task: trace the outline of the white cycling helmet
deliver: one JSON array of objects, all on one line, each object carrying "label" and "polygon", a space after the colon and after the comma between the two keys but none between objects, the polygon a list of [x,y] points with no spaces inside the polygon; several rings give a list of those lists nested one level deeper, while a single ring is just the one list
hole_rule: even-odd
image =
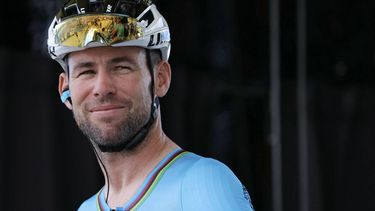
[{"label": "white cycling helmet", "polygon": [[67,65],[64,58],[69,53],[82,50],[93,47],[108,46],[118,47],[123,46],[137,46],[149,49],[160,49],[162,60],[168,60],[170,52],[170,34],[167,22],[159,12],[154,4],[149,0],[70,0],[65,3],[52,22],[49,28],[47,45],[49,53],[52,59],[60,63],[64,70],[67,70]]}]

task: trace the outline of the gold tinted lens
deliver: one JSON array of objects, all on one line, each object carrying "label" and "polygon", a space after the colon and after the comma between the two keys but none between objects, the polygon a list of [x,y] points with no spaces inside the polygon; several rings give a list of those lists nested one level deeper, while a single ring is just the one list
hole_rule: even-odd
[{"label": "gold tinted lens", "polygon": [[92,42],[97,42],[108,45],[120,42],[137,39],[143,36],[143,28],[137,24],[137,20],[129,17],[116,15],[85,15],[83,16],[78,16],[65,20],[57,25],[55,28],[55,42],[60,45],[64,46],[79,47],[83,47]]}]

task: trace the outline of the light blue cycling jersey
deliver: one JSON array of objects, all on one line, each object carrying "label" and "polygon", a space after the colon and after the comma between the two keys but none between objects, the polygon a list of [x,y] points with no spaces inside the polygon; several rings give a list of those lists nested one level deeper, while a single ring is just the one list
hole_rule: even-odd
[{"label": "light blue cycling jersey", "polygon": [[[244,211],[252,211],[253,209],[249,195],[245,188],[229,168],[222,163],[216,160],[199,156],[193,153],[184,151],[180,149],[176,149],[165,157],[153,170],[148,176],[140,188],[130,201],[123,206],[111,210],[122,211],[128,211],[132,210],[145,211]],[[106,204],[103,190],[99,192],[82,204],[77,211],[111,211],[110,207]]]}]

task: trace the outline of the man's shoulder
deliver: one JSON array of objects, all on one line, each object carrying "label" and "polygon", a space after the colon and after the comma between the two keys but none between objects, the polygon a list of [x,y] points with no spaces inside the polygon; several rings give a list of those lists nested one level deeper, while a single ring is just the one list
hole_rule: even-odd
[{"label": "man's shoulder", "polygon": [[95,195],[91,197],[82,203],[80,207],[79,206],[78,211],[89,211],[96,210],[97,208],[97,194],[95,194]]},{"label": "man's shoulder", "polygon": [[187,210],[252,210],[251,200],[245,188],[237,177],[229,167],[216,159],[203,157],[193,154],[194,160],[186,170],[182,186],[182,197],[183,207]]},{"label": "man's shoulder", "polygon": [[225,182],[229,180],[233,182],[239,183],[238,179],[230,169],[223,163],[215,159],[201,156],[191,152],[184,152],[179,158],[175,160],[166,173],[163,177],[163,182],[164,180],[169,187],[171,184],[175,184],[179,187],[200,186],[200,183],[204,183],[208,180],[219,180]]},{"label": "man's shoulder", "polygon": [[201,156],[193,153],[187,153],[185,157],[186,166],[185,167],[186,176],[193,176],[206,178],[204,177],[209,176],[217,176],[216,173],[221,173],[230,174],[231,176],[235,176],[229,167],[220,161],[212,158],[206,157]]}]

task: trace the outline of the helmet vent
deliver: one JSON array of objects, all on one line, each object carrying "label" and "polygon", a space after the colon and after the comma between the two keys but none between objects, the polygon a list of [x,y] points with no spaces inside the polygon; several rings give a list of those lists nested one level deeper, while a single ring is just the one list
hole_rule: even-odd
[{"label": "helmet vent", "polygon": [[104,11],[105,11],[104,4],[100,2],[90,2],[90,11],[96,13],[94,12],[101,13]]},{"label": "helmet vent", "polygon": [[140,21],[147,21],[148,24],[146,25],[150,25],[154,20],[154,16],[151,10],[147,11],[140,19]]},{"label": "helmet vent", "polygon": [[78,8],[77,4],[72,4],[70,5],[65,7],[64,10],[65,15],[63,16],[68,17],[74,15],[80,14],[80,12]]}]

